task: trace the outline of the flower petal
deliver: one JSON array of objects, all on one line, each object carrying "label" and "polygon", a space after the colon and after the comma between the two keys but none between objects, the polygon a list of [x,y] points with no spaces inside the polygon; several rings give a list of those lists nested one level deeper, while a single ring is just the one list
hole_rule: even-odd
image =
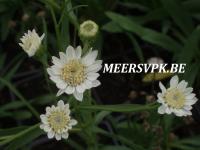
[{"label": "flower petal", "polygon": [[177,87],[178,83],[179,80],[177,75],[176,75],[172,77],[170,81],[170,87],[174,88]]}]

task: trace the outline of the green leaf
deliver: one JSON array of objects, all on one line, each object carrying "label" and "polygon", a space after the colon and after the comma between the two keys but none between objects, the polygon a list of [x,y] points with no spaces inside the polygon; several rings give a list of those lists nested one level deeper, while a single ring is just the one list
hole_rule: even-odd
[{"label": "green leaf", "polygon": [[140,37],[140,38],[149,43],[154,44],[163,48],[169,51],[176,52],[180,51],[182,47],[180,44],[170,37],[166,35],[150,29],[143,27],[130,19],[130,18],[124,16],[116,13],[111,12],[107,12],[106,15],[111,19],[119,25],[124,29],[130,32],[134,33]]},{"label": "green leaf", "polygon": [[98,113],[95,117],[95,124],[99,124],[106,116],[110,114],[110,112],[106,111],[102,111]]},{"label": "green leaf", "polygon": [[147,105],[131,104],[118,104],[114,105],[85,105],[79,106],[79,109],[93,110],[95,111],[102,110],[106,111],[119,112],[138,112],[148,110],[156,109],[157,107],[157,105],[151,105],[153,104]]},{"label": "green leaf", "polygon": [[144,58],[142,50],[139,45],[137,41],[134,37],[133,35],[132,37],[132,35],[128,33],[127,36],[128,34],[129,40],[130,38],[132,45],[133,43],[134,49],[134,50],[136,53],[140,61],[140,62],[144,62]]},{"label": "green leaf", "polygon": [[33,126],[29,128],[23,132],[18,133],[15,139],[10,143],[9,144],[5,149],[6,150],[15,150],[19,149],[23,146],[24,146],[29,143],[31,142],[38,137],[43,134],[43,131],[37,126],[39,125],[34,125],[36,126]]},{"label": "green leaf", "polygon": [[4,136],[13,135],[19,133],[19,132],[24,130],[27,129],[27,126],[19,126],[21,127],[17,127],[5,129],[0,129],[0,137]]},{"label": "green leaf", "polygon": [[103,26],[102,27],[103,30],[113,33],[118,33],[123,32],[122,28],[116,23],[112,21],[110,22],[109,22]]},{"label": "green leaf", "polygon": [[15,85],[13,85],[7,81],[0,77],[0,83],[1,83],[6,86],[20,99],[27,107],[28,108],[29,108],[32,113],[40,120],[39,114],[34,108],[34,106],[33,108],[31,104],[29,104],[29,103],[21,94],[14,86]]},{"label": "green leaf", "polygon": [[24,106],[24,103],[20,101],[12,101],[7,104],[0,106],[0,111],[3,111],[13,109],[22,108],[20,107]]},{"label": "green leaf", "polygon": [[173,19],[174,21],[186,35],[188,35],[193,31],[194,27],[194,25],[191,15],[183,8],[181,3],[177,3],[179,2],[176,0],[161,0],[162,3],[165,9],[170,15]]},{"label": "green leaf", "polygon": [[187,64],[191,62],[195,57],[197,53],[199,50],[200,33],[200,27],[197,27],[190,35],[184,44],[184,46],[181,53],[178,54],[178,62],[183,63],[183,62]]}]

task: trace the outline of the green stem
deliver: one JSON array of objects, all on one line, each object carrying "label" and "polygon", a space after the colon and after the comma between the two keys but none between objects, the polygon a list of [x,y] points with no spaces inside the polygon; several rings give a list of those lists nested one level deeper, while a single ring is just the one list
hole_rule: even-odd
[{"label": "green stem", "polygon": [[61,43],[59,29],[59,25],[57,23],[55,13],[51,6],[50,5],[50,10],[52,17],[55,29],[57,40],[57,45],[60,52],[61,50]]},{"label": "green stem", "polygon": [[31,127],[16,134],[8,137],[9,138],[1,143],[2,144],[6,144],[21,136],[39,127],[39,124],[38,124],[31,126]]},{"label": "green stem", "polygon": [[6,86],[20,99],[35,116],[39,121],[40,119],[39,114],[34,107],[31,106],[31,104],[29,104],[29,102],[18,92],[16,88],[7,81],[0,77],[0,82]]}]

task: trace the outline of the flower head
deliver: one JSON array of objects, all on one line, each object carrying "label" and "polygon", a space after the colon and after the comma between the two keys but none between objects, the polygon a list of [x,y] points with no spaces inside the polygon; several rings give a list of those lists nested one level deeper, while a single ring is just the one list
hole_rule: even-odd
[{"label": "flower head", "polygon": [[149,64],[160,64],[164,63],[164,60],[162,58],[156,57],[152,57],[148,59],[147,62]]},{"label": "flower head", "polygon": [[52,138],[55,137],[57,141],[58,140],[61,140],[61,138],[67,139],[68,137],[68,131],[72,129],[72,125],[73,126],[77,124],[77,122],[75,119],[71,119],[70,114],[69,104],[64,104],[64,103],[61,99],[59,102],[58,100],[57,106],[52,105],[51,107],[46,107],[46,114],[44,114],[40,115],[40,116],[42,123],[40,126],[40,128],[44,130],[47,134],[48,138]]},{"label": "flower head", "polygon": [[157,94],[158,100],[156,101],[162,104],[158,109],[158,113],[163,114],[165,113],[169,114],[173,113],[177,116],[185,116],[192,115],[191,111],[192,107],[192,105],[196,103],[197,99],[194,93],[192,93],[193,89],[194,88],[188,87],[187,88],[188,83],[184,80],[182,80],[179,84],[179,81],[178,76],[173,76],[170,81],[170,86],[167,90],[160,81],[159,85],[161,89],[162,91],[162,92]]},{"label": "flower head", "polygon": [[96,37],[96,36],[98,32],[99,27],[98,26],[94,21],[88,20],[86,21],[84,21],[80,26],[79,33],[82,38],[84,38],[88,39]]},{"label": "flower head", "polygon": [[40,47],[42,41],[45,35],[43,33],[41,37],[39,37],[39,36],[36,32],[34,28],[31,32],[29,29],[27,34],[26,32],[23,37],[22,35],[22,38],[20,39],[22,43],[19,43],[19,44],[28,55],[30,57],[34,56],[36,52]]},{"label": "flower head", "polygon": [[77,100],[82,101],[84,91],[93,87],[96,87],[100,85],[100,83],[97,79],[100,75],[96,72],[101,69],[102,65],[102,60],[95,60],[98,54],[98,50],[90,51],[85,55],[86,56],[81,57],[82,50],[80,46],[78,46],[75,50],[72,46],[68,46],[66,50],[66,53],[60,52],[59,54],[60,58],[54,57],[55,56],[52,57],[52,61],[54,65],[47,69],[48,74],[50,75],[50,79],[54,82],[56,83],[57,88],[59,88],[57,95],[58,96],[64,93],[71,94],[73,94]]}]

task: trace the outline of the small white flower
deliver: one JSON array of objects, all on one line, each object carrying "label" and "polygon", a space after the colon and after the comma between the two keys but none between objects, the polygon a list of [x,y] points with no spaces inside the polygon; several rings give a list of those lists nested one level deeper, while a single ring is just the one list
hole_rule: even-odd
[{"label": "small white flower", "polygon": [[60,58],[54,57],[53,55],[52,60],[52,61],[54,65],[47,69],[48,74],[50,75],[50,79],[54,82],[55,82],[57,87],[59,90],[57,94],[57,96],[58,96],[64,93],[71,94],[73,94],[77,100],[82,101],[84,91],[93,87],[96,87],[100,85],[100,82],[96,79],[100,76],[97,72],[101,69],[102,65],[102,60],[96,60],[97,54],[98,56],[98,52],[97,50],[91,51],[88,52],[85,56],[81,57],[82,50],[80,46],[78,46],[75,50],[72,46],[68,46],[66,50],[66,53],[60,52],[59,54]]},{"label": "small white flower", "polygon": [[70,114],[69,104],[64,104],[64,103],[61,99],[59,102],[58,100],[57,106],[52,105],[51,107],[46,107],[46,114],[44,114],[40,115],[41,120],[42,124],[41,123],[40,128],[44,130],[47,134],[48,138],[50,138],[50,139],[54,137],[57,139],[55,140],[61,140],[61,138],[67,139],[69,134],[68,135],[68,131],[72,129],[72,125],[73,126],[77,124],[77,122],[75,119],[71,119]]},{"label": "small white flower", "polygon": [[94,21],[88,20],[86,21],[84,21],[80,26],[79,32],[80,36],[82,36],[84,38],[92,38],[96,36],[98,32],[99,27],[98,26]]},{"label": "small white flower", "polygon": [[43,33],[41,37],[39,37],[39,36],[36,32],[34,28],[31,32],[29,29],[27,34],[26,32],[23,37],[22,35],[22,38],[20,39],[22,43],[19,43],[19,44],[28,55],[30,57],[34,56],[36,52],[39,48],[43,39],[45,35]]},{"label": "small white flower", "polygon": [[170,82],[170,86],[167,90],[160,81],[159,85],[162,92],[157,94],[158,99],[157,102],[162,104],[158,109],[158,113],[161,114],[167,113],[168,114],[174,113],[177,116],[185,116],[192,115],[191,111],[192,107],[192,105],[196,103],[197,101],[197,99],[194,93],[193,92],[192,94],[193,88],[189,87],[187,87],[188,83],[184,80],[182,80],[179,84],[179,81],[178,76],[175,76],[171,78]]},{"label": "small white flower", "polygon": [[148,59],[147,62],[149,64],[163,64],[164,62],[162,58],[156,57],[152,57]]}]

